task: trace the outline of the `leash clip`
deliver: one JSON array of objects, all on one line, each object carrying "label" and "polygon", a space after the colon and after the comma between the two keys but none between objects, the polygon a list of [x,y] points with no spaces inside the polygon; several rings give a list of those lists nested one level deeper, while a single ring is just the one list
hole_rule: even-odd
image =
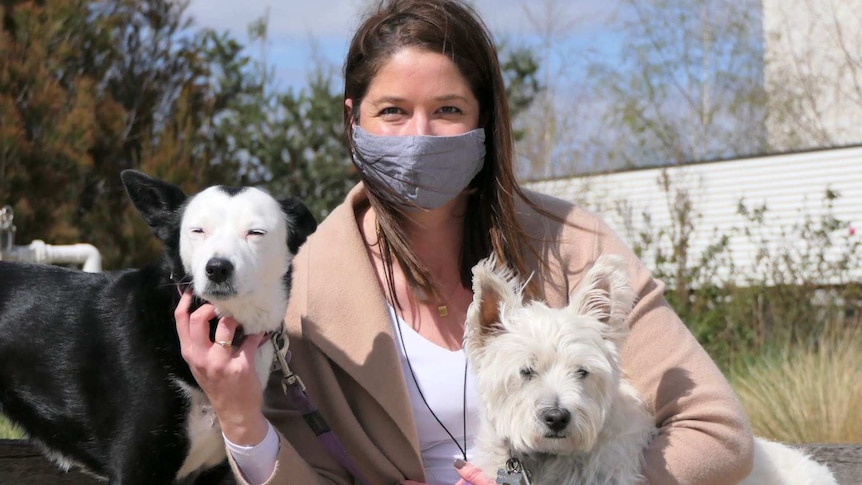
[{"label": "leash clip", "polygon": [[505,462],[505,469],[499,469],[497,474],[496,483],[499,485],[531,485],[530,473],[526,469],[518,458],[511,457]]},{"label": "leash clip", "polygon": [[282,376],[281,383],[284,393],[288,394],[288,388],[299,384],[301,390],[305,392],[306,388],[301,378],[290,370],[288,363],[289,355],[289,351],[282,332],[276,331],[270,339],[275,350],[275,354],[278,365],[282,372]]}]

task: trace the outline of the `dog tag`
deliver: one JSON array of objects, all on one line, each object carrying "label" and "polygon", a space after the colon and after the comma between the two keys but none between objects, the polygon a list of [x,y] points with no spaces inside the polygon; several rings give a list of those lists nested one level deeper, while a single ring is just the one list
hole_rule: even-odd
[{"label": "dog tag", "polygon": [[498,469],[496,483],[499,485],[531,485],[528,472],[523,467],[519,459],[511,458],[506,463],[506,469]]},{"label": "dog tag", "polygon": [[502,469],[499,469],[497,474],[496,483],[499,485],[522,485],[522,473],[518,473],[508,472]]}]

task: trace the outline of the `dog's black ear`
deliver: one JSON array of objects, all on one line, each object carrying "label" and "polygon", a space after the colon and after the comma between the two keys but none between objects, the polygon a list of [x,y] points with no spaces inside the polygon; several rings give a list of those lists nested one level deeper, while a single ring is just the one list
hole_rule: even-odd
[{"label": "dog's black ear", "polygon": [[164,241],[172,234],[175,228],[178,211],[187,198],[183,191],[177,186],[151,177],[139,171],[129,169],[121,172],[121,178],[128,194],[134,206],[153,231],[158,238]]},{"label": "dog's black ear", "polygon": [[306,240],[317,228],[317,221],[310,211],[298,197],[291,198],[279,201],[283,211],[289,218],[288,241],[288,248],[292,254],[296,254],[299,248]]}]

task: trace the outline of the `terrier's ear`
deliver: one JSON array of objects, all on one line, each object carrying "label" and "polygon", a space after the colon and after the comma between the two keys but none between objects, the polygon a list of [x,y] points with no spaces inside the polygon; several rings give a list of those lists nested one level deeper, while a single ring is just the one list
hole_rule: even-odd
[{"label": "terrier's ear", "polygon": [[575,314],[592,316],[604,324],[603,335],[605,339],[619,342],[628,334],[628,317],[633,307],[635,298],[634,291],[630,285],[625,262],[621,257],[614,255],[603,255],[596,260],[593,266],[587,273],[573,294],[567,309]]},{"label": "terrier's ear", "polygon": [[473,347],[479,346],[487,339],[505,332],[502,313],[504,308],[509,308],[520,306],[523,301],[519,284],[512,271],[507,268],[499,267],[495,257],[491,256],[482,260],[472,269],[473,279],[473,300],[467,312],[465,335],[465,345],[469,344]]}]

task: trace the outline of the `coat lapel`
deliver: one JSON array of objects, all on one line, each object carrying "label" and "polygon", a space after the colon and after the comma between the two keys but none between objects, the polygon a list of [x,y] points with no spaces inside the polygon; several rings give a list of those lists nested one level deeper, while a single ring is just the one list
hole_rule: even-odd
[{"label": "coat lapel", "polygon": [[[348,194],[346,203],[339,206],[328,216],[329,224],[322,224],[314,237],[333,244],[317,244],[309,257],[309,286],[307,313],[303,321],[303,332],[313,343],[375,398],[411,444],[416,457],[420,456],[417,432],[403,375],[384,295],[379,285],[356,221],[355,208],[366,200],[361,183]],[[321,326],[317,322],[338,322],[328,326]]]}]

